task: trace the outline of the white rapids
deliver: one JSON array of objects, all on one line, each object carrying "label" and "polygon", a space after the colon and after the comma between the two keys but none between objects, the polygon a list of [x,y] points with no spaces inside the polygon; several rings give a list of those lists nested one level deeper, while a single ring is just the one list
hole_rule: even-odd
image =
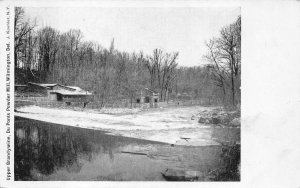
[{"label": "white rapids", "polygon": [[79,111],[64,109],[44,108],[36,106],[26,106],[17,109],[15,113],[16,116],[58,124],[77,127],[109,131],[109,134],[124,136],[155,141],[163,142],[172,144],[196,146],[209,145],[219,145],[211,137],[211,130],[204,126],[199,124],[196,120],[192,120],[191,117],[201,110],[210,110],[213,108],[196,106],[188,107],[179,107],[153,110],[146,112],[141,112],[133,114],[120,115],[102,114],[96,111],[91,110]]}]

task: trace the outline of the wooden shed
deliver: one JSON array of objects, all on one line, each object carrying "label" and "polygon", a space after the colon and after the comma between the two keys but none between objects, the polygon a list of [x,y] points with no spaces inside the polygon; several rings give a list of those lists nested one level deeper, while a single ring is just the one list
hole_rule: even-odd
[{"label": "wooden shed", "polygon": [[92,95],[93,94],[89,92],[84,90],[79,87],[75,86],[67,86],[55,83],[53,84],[38,83],[28,82],[28,85],[18,85],[16,86],[16,90],[26,93],[30,96],[34,97],[37,96],[46,98],[47,100],[54,101],[75,102],[85,102],[88,100],[88,96]]}]

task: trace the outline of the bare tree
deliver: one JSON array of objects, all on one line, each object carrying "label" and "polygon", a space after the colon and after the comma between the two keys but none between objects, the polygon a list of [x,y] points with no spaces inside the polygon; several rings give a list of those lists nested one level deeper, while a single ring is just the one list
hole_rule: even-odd
[{"label": "bare tree", "polygon": [[206,43],[209,50],[209,54],[204,57],[208,60],[213,64],[215,80],[216,80],[216,85],[223,89],[224,96],[226,96],[225,86],[228,85],[227,80],[228,77],[230,81],[231,95],[231,100],[233,107],[236,103],[236,92],[237,94],[236,88],[240,86],[236,82],[240,80],[239,73],[240,75],[241,53],[241,18],[239,17],[236,22],[232,24],[221,29],[220,36],[219,38],[215,38]]},{"label": "bare tree", "polygon": [[[160,49],[155,49],[152,56],[148,57],[146,63],[147,68],[150,74],[150,87],[153,89],[158,89],[160,93],[160,99],[164,101],[165,99],[166,92],[171,85],[171,81],[173,80],[175,74],[174,70],[177,66],[177,62],[176,61],[178,56],[178,52],[171,54],[162,52],[164,51]],[[157,83],[157,85],[154,84]]]},{"label": "bare tree", "polygon": [[164,59],[163,61],[162,76],[160,83],[161,81],[161,88],[160,92],[161,98],[164,102],[166,98],[166,94],[171,86],[172,82],[174,81],[175,75],[175,70],[177,66],[178,65],[176,61],[179,54],[180,53],[176,52],[172,54],[166,54]]},{"label": "bare tree", "polygon": [[50,27],[45,27],[45,28],[39,31],[38,34],[38,47],[39,51],[40,63],[39,70],[43,72],[44,72],[44,78],[40,79],[45,80],[47,76],[51,71],[52,73],[52,81],[54,81],[54,65],[56,61],[56,55],[59,49],[59,32],[54,29]]},{"label": "bare tree", "polygon": [[225,84],[227,84],[226,80],[224,66],[222,60],[223,60],[219,55],[218,50],[219,50],[216,46],[216,39],[212,39],[208,42],[206,42],[206,46],[207,46],[209,50],[208,54],[204,56],[205,59],[212,63],[212,66],[208,66],[208,68],[211,68],[215,71],[212,71],[213,75],[213,78],[215,81],[216,86],[220,87],[222,89],[223,93],[223,103],[225,102],[226,94]]},{"label": "bare tree", "polygon": [[[211,64],[205,67],[178,67],[177,63],[179,54],[176,52],[172,53],[168,53],[160,49],[154,49],[153,53],[148,56],[142,52],[137,54],[133,53],[121,52],[115,48],[114,40],[113,39],[109,48],[102,47],[97,43],[83,40],[83,34],[78,30],[71,30],[65,33],[61,33],[49,27],[42,28],[36,31],[32,28],[28,31],[29,25],[22,23],[24,11],[18,8],[19,13],[16,14],[16,46],[21,45],[17,49],[19,66],[22,74],[24,73],[23,68],[30,69],[32,75],[40,75],[41,81],[56,82],[67,85],[74,85],[93,91],[94,100],[102,107],[108,104],[114,104],[130,99],[131,108],[135,97],[143,87],[147,87],[159,92],[161,101],[169,100],[167,93],[176,90],[176,93],[185,93],[196,98],[209,98],[209,101],[214,101],[216,93],[225,98],[226,94],[232,99],[237,100],[240,75],[240,24],[236,23],[232,28],[224,28],[220,37],[212,40],[207,43],[209,52],[206,58],[210,60]],[[20,76],[20,81],[24,77],[28,77],[27,81],[31,81],[30,75],[23,74],[26,76]],[[235,85],[234,92],[235,96],[233,98],[231,86]],[[35,61],[35,57],[39,57],[39,61]],[[38,62],[36,67],[32,66],[36,62]],[[231,80],[233,74],[233,85]]]},{"label": "bare tree", "polygon": [[240,16],[237,21],[233,24],[230,25],[226,27],[221,30],[221,36],[218,41],[218,47],[221,58],[223,58],[226,62],[229,69],[231,81],[232,104],[235,105],[236,99],[236,87],[235,80],[239,73],[240,63],[240,43],[241,35],[240,28],[241,30],[240,23],[241,21]]},{"label": "bare tree", "polygon": [[32,35],[33,30],[35,26],[35,24],[31,25],[29,22],[29,20],[25,21],[24,18],[24,9],[20,7],[16,7],[15,9],[14,26],[14,57],[15,55],[14,63],[16,68],[20,67],[19,63],[17,62],[21,62],[24,63],[21,58],[23,54],[22,53],[22,47],[23,49],[25,48],[24,46],[28,40],[28,37],[31,37]]},{"label": "bare tree", "polygon": [[150,76],[150,88],[153,89],[155,88],[155,77],[157,73],[157,61],[159,61],[160,57],[159,58],[160,54],[161,53],[156,50],[154,50],[153,55],[153,57],[149,56],[147,56],[147,58],[144,63],[145,63],[146,66],[149,72]]}]

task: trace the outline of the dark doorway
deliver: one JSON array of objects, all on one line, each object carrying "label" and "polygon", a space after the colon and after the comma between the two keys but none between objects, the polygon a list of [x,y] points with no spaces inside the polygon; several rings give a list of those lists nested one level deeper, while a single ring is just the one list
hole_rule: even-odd
[{"label": "dark doorway", "polygon": [[150,98],[151,97],[147,96],[145,98],[145,103],[149,103],[150,102]]},{"label": "dark doorway", "polygon": [[62,101],[62,95],[61,94],[57,94],[57,101]]}]

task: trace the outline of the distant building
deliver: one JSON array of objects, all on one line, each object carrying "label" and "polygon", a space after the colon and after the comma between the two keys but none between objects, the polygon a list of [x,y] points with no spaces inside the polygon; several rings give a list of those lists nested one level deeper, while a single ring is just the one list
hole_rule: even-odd
[{"label": "distant building", "polygon": [[137,103],[142,104],[149,103],[149,107],[156,107],[158,106],[159,98],[159,93],[153,90],[146,88],[145,88],[140,91],[139,97],[137,97],[136,102]]},{"label": "distant building", "polygon": [[88,100],[88,96],[92,95],[92,93],[84,90],[76,86],[66,86],[59,84],[50,84],[38,83],[28,82],[28,85],[16,85],[15,88],[15,93],[19,96],[24,95],[30,97],[46,97],[51,101],[75,102],[84,102]]},{"label": "distant building", "polygon": [[93,94],[80,88],[75,86],[66,86],[63,88],[59,88],[49,91],[51,101],[52,100],[57,101],[74,102],[82,101],[83,102],[88,100],[87,97]]},{"label": "distant building", "polygon": [[182,93],[178,93],[176,97],[177,97],[177,100],[184,100],[182,101],[187,100],[192,100],[192,98],[193,98],[191,94],[185,93],[180,94]]},{"label": "distant building", "polygon": [[26,90],[27,89],[27,85],[20,85],[16,84],[15,87],[15,92],[21,92]]}]

